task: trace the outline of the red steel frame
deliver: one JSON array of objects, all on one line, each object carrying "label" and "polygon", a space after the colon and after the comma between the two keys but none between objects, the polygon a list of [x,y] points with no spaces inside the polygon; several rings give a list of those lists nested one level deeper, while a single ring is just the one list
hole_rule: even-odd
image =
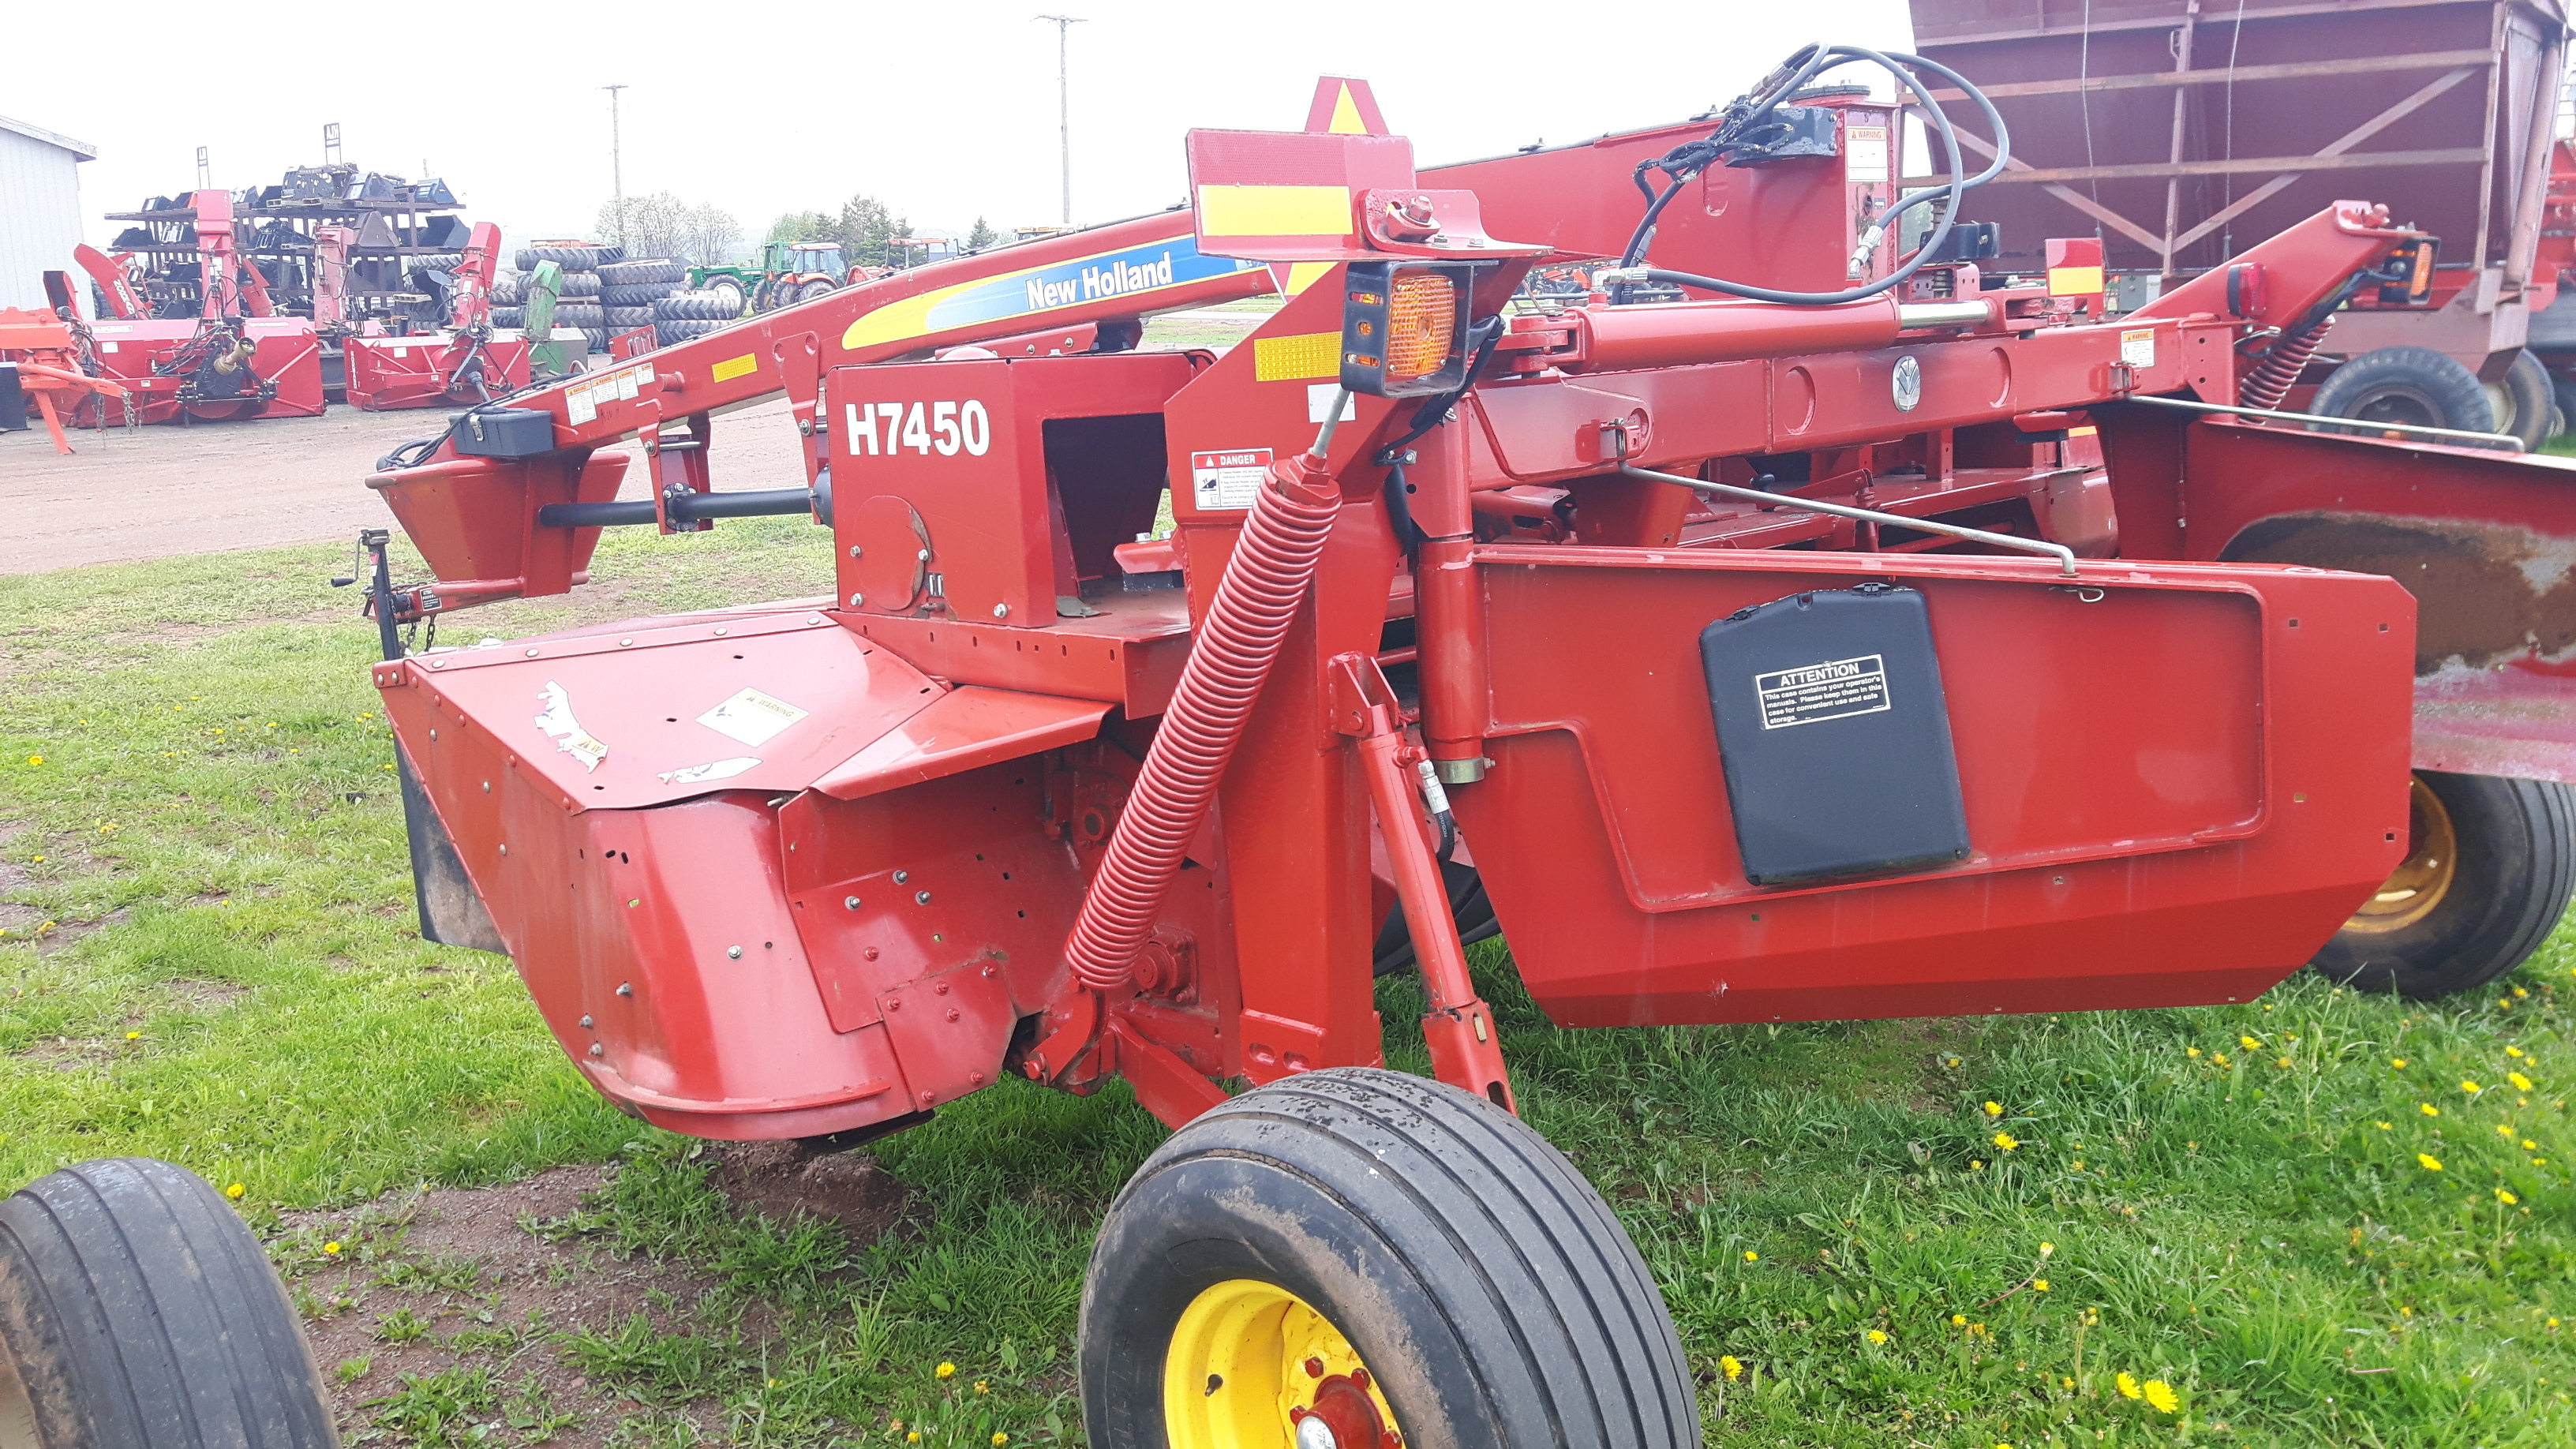
[{"label": "red steel frame", "polygon": [[[1222,1096],[1212,1081],[1379,1060],[1369,948],[1395,899],[1415,924],[1439,1075],[1509,1103],[1509,1081],[1448,921],[1418,767],[1441,775],[1534,997],[1565,1024],[1763,1020],[2150,1005],[2248,998],[2300,965],[2404,854],[2417,602],[2389,579],[2280,563],[2222,562],[2201,529],[2222,498],[2365,454],[2390,460],[2372,506],[2420,516],[2463,479],[2526,533],[2558,528],[2535,495],[2564,487],[2556,466],[2151,414],[2133,395],[2235,397],[2241,338],[2307,307],[2407,237],[2370,206],[2344,202],[2239,259],[2267,277],[2256,316],[2184,291],[2120,326],[2077,325],[2046,288],[1984,289],[1969,268],[1917,275],[1904,301],[1978,301],[1977,318],[1919,327],[1889,298],[1830,310],[1729,302],[1573,309],[1515,320],[1493,375],[1411,448],[1409,510],[1426,538],[1408,559],[1374,453],[1404,430],[1414,405],[1360,396],[1318,459],[1296,461],[1335,405],[1344,286],[1333,261],[1232,352],[1020,357],[939,348],[1270,290],[1203,190],[1198,206],[871,281],[514,401],[552,416],[556,450],[528,459],[435,454],[372,478],[439,577],[387,600],[408,617],[580,583],[597,530],[549,523],[541,509],[613,499],[625,460],[593,446],[640,433],[664,532],[690,531],[718,409],[784,390],[836,545],[830,603],[720,610],[389,661],[375,671],[409,767],[556,1036],[600,1090],[647,1120],[708,1137],[781,1137],[890,1129],[1013,1070],[1083,1091],[1112,1071],[1176,1123]],[[1696,644],[1701,627],[1746,605],[1876,579],[1922,590],[1932,613],[1974,854],[1948,870],[1781,888],[1752,884],[1736,856]],[[1447,233],[1528,239],[1490,249],[1474,312],[1496,312],[1536,257],[1615,254],[1636,214],[1628,167],[1707,123],[1424,174]],[[1658,265],[1831,286],[1885,183],[1828,158],[1717,176],[1657,241]],[[1416,184],[1393,137],[1304,135],[1201,146],[1201,187],[1343,184],[1353,220],[1305,256],[1410,255],[1372,209]],[[1173,766],[1179,701],[1210,698],[1244,599],[1288,610],[1240,740],[1212,764]],[[1961,551],[1934,535],[1703,496],[1665,476],[1744,482],[1769,472],[1780,491],[2082,545],[2081,563]],[[1162,868],[1121,856],[1164,803],[1156,768],[1217,786]],[[1113,961],[1075,966],[1065,944],[1114,876],[1150,913]],[[1216,471],[1248,468],[1262,518],[1301,508],[1309,562],[1277,575]],[[1174,536],[1135,543],[1169,482]]]},{"label": "red steel frame", "polygon": [[[441,334],[392,337],[361,333],[342,338],[346,397],[352,405],[370,411],[480,404],[529,384],[531,347],[523,338],[495,336],[491,323],[490,291],[501,249],[500,233],[494,223],[475,224],[454,275],[449,331]],[[345,275],[345,245],[333,244],[338,256],[327,256],[317,234],[317,267],[326,283]],[[336,318],[342,301],[332,287],[329,306]],[[324,310],[324,290],[317,289],[317,321]]]},{"label": "red steel frame", "polygon": [[[197,319],[154,319],[138,310],[129,316],[122,309],[139,304],[121,277],[111,286],[101,272],[114,270],[112,259],[81,258],[82,264],[105,285],[119,318],[92,324],[97,362],[134,400],[142,423],[319,416],[325,409],[318,336],[311,320],[275,315],[258,269],[237,253],[230,193],[215,188],[193,194],[201,269],[202,315]],[[254,383],[251,396],[201,397],[191,379],[207,367],[228,376],[246,368]]]}]

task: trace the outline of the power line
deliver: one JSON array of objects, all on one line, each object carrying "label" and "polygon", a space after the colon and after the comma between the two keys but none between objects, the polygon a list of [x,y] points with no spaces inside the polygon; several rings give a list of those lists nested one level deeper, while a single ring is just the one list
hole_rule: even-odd
[{"label": "power line", "polygon": [[1072,220],[1070,176],[1069,87],[1067,61],[1067,40],[1071,23],[1087,23],[1085,18],[1062,15],[1040,15],[1035,19],[1057,24],[1059,31],[1059,84],[1063,222],[1070,226]]}]

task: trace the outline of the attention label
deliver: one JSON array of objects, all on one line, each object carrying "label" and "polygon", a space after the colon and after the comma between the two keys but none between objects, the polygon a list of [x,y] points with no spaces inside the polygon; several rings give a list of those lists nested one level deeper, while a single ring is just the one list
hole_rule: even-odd
[{"label": "attention label", "polygon": [[1194,489],[1194,502],[1199,509],[1250,509],[1273,456],[1269,447],[1237,450],[1193,452],[1190,459]]},{"label": "attention label", "polygon": [[1873,654],[1792,669],[1754,674],[1754,683],[1765,729],[1792,727],[1892,709],[1882,655]]}]

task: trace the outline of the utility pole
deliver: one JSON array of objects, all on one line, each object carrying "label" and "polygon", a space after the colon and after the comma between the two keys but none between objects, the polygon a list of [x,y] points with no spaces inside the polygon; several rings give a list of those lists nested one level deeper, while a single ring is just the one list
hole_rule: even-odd
[{"label": "utility pole", "polygon": [[1085,18],[1062,15],[1041,15],[1036,19],[1057,24],[1059,29],[1059,84],[1063,222],[1070,226],[1072,220],[1070,176],[1069,88],[1067,62],[1067,40],[1070,24],[1087,23]]},{"label": "utility pole", "polygon": [[621,251],[627,246],[627,217],[623,207],[622,190],[622,166],[618,93],[627,88],[623,83],[601,87],[611,95],[612,109],[612,179],[615,215],[617,219],[618,241]]}]

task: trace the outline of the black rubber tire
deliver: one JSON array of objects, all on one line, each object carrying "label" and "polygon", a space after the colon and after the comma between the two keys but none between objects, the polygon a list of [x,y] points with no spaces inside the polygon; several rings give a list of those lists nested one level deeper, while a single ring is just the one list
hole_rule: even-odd
[{"label": "black rubber tire", "polygon": [[839,290],[839,286],[827,279],[812,279],[801,284],[795,294],[794,303],[799,305],[819,299]]},{"label": "black rubber tire", "polygon": [[653,309],[649,306],[610,306],[603,309],[606,323],[611,329],[621,330],[650,325],[654,322]]},{"label": "black rubber tire", "polygon": [[688,319],[664,319],[653,322],[658,345],[666,346],[716,331],[729,324],[723,321]]},{"label": "black rubber tire", "polygon": [[527,281],[525,274],[511,273],[496,277],[490,289],[490,300],[497,305],[523,305],[526,299]]},{"label": "black rubber tire", "polygon": [[1093,1449],[1163,1449],[1165,1355],[1184,1310],[1207,1286],[1247,1277],[1288,1289],[1346,1333],[1392,1408],[1406,1443],[1421,1449],[1679,1449],[1702,1443],[1690,1369],[1651,1274],[1604,1202],[1568,1161],[1525,1123],[1476,1096],[1436,1082],[1380,1069],[1348,1068],[1302,1073],[1220,1105],[1176,1132],[1136,1173],[1107,1212],[1084,1282],[1079,1357],[1085,1421]]},{"label": "black rubber tire", "polygon": [[558,301],[554,312],[553,324],[559,326],[585,328],[600,328],[606,325],[603,309],[594,302]]},{"label": "black rubber tire", "polygon": [[2340,931],[2311,963],[2321,974],[2359,989],[2395,992],[2411,999],[2430,1000],[2481,987],[2519,966],[2547,940],[2565,913],[2576,886],[2576,791],[2560,783],[2421,770],[2418,774],[2449,814],[2458,845],[2455,875],[2438,905],[2422,920],[2390,932]]},{"label": "black rubber tire", "polygon": [[610,285],[623,285],[657,283],[678,283],[686,279],[687,263],[668,259],[643,259],[622,261],[603,262],[598,268],[604,283]]},{"label": "black rubber tire", "polygon": [[213,1188],[187,1170],[147,1158],[90,1161],[46,1175],[0,1203],[0,1439],[17,1446],[28,1429],[40,1449],[172,1449],[223,1444],[250,1449],[323,1449],[338,1442],[323,1382],[289,1299],[253,1234]]},{"label": "black rubber tire", "polygon": [[2560,412],[2562,430],[2576,425],[2576,376],[2552,372],[2551,377],[2555,399]]},{"label": "black rubber tire", "polygon": [[656,320],[685,320],[719,322],[730,321],[741,315],[741,307],[718,294],[704,292],[684,292],[656,300],[651,306]]},{"label": "black rubber tire", "polygon": [[562,275],[557,294],[565,298],[595,299],[600,295],[602,284],[598,274],[594,271],[581,271],[566,269]]},{"label": "black rubber tire", "polygon": [[585,338],[588,352],[595,353],[604,353],[608,351],[611,335],[604,327],[579,327]]},{"label": "black rubber tire", "polygon": [[610,306],[636,306],[649,307],[655,302],[677,290],[673,284],[665,282],[630,283],[620,284],[603,282],[599,296],[603,304]]},{"label": "black rubber tire", "polygon": [[2540,359],[2531,350],[2517,350],[2504,378],[2494,384],[2481,385],[2488,398],[2495,431],[2516,435],[2524,451],[2537,451],[2555,432],[2557,408],[2552,380]]},{"label": "black rubber tire", "polygon": [[517,306],[501,306],[497,305],[492,308],[492,322],[495,327],[516,328],[524,325],[525,308]]},{"label": "black rubber tire", "polygon": [[538,246],[519,249],[514,259],[519,271],[532,271],[539,262],[551,260],[566,270],[594,271],[605,261],[617,259],[607,254],[615,249],[584,246]]},{"label": "black rubber tire", "polygon": [[708,278],[705,288],[687,295],[710,296],[730,299],[730,315],[737,316],[741,315],[750,301],[752,291],[746,289],[738,278],[730,276]]},{"label": "black rubber tire", "polygon": [[[2378,349],[2358,356],[2336,367],[2316,394],[2308,411],[2321,415],[2478,431],[2494,431],[2493,413],[2484,390],[2473,371],[2449,356],[2423,347],[2401,346]],[[2369,428],[2331,429],[2368,435]]]}]

